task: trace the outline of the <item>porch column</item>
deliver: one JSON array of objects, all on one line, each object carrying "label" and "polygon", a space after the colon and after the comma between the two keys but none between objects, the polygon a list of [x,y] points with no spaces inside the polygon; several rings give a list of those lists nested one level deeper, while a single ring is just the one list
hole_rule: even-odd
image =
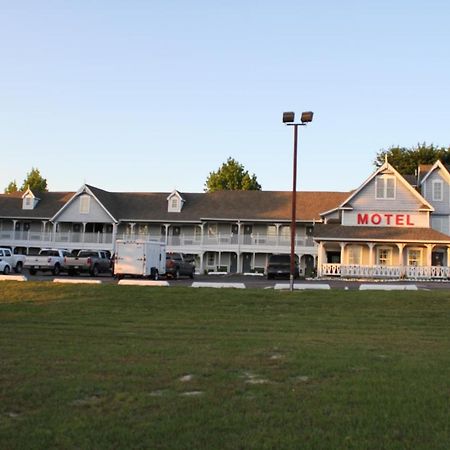
[{"label": "porch column", "polygon": [[13,219],[12,222],[13,222],[12,233],[13,239],[16,239],[16,225],[18,221],[19,220]]},{"label": "porch column", "polygon": [[427,258],[426,265],[429,267],[433,266],[432,265],[432,252],[435,246],[435,244],[428,244],[426,245],[427,249]]},{"label": "porch column", "polygon": [[345,248],[347,244],[348,243],[340,243],[340,264],[343,265],[344,265],[344,262]]},{"label": "porch column", "polygon": [[87,223],[83,222],[82,224],[83,226],[82,237],[82,241],[84,244],[85,240],[85,236]]},{"label": "porch column", "polygon": [[200,252],[199,256],[200,260],[200,274],[203,274],[204,272],[204,252]]},{"label": "porch column", "polygon": [[449,266],[450,266],[450,246],[447,246],[447,258],[446,265]]},{"label": "porch column", "polygon": [[57,237],[56,235],[59,223],[60,222],[54,222],[53,225],[53,236],[51,237],[51,241],[55,242],[57,241]]},{"label": "porch column", "polygon": [[201,231],[201,244],[203,247],[204,243],[204,229],[205,223],[201,223],[199,226]]},{"label": "porch column", "polygon": [[275,224],[276,230],[276,246],[279,247],[279,243],[280,237],[279,232],[281,224],[277,223]]},{"label": "porch column", "polygon": [[168,232],[170,225],[171,224],[164,224],[165,230],[165,243],[167,246],[168,242]]},{"label": "porch column", "polygon": [[406,244],[401,244],[397,243],[396,245],[397,245],[399,252],[399,263],[398,265],[402,266],[407,265],[406,263],[405,265],[403,252],[405,245]]},{"label": "porch column", "polygon": [[368,243],[369,249],[369,264],[367,264],[371,267],[375,265],[373,251],[375,244],[373,243]]},{"label": "porch column", "polygon": [[322,270],[323,252],[323,243],[321,242],[319,242],[318,246],[317,265],[317,276],[320,277],[322,276]]},{"label": "porch column", "polygon": [[115,244],[117,237],[118,227],[118,223],[113,223],[112,226],[112,241],[113,247],[115,250]]}]

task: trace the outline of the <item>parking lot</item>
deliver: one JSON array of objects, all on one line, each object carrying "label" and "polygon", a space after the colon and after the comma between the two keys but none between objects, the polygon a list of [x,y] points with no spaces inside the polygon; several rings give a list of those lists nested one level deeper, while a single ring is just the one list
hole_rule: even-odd
[{"label": "parking lot", "polygon": [[[402,290],[416,289],[421,290],[435,290],[450,289],[450,281],[411,281],[383,280],[377,281],[333,279],[301,279],[295,280],[295,289],[329,289],[352,290],[369,289]],[[289,289],[289,280],[285,278],[280,278],[268,280],[263,276],[257,276],[233,274],[225,275],[198,275],[193,279],[185,276],[175,280],[169,277],[162,279],[164,285],[171,287],[177,286],[194,287],[235,287],[253,289]],[[70,276],[64,273],[57,276],[39,273],[31,276],[26,269],[22,274],[25,281],[59,282],[82,283],[92,282],[101,283],[118,284],[118,280],[108,274],[104,274],[94,277],[88,275]],[[16,275],[1,276],[5,280],[14,280]],[[124,280],[135,280],[129,277]],[[153,285],[150,281],[147,285]]]}]

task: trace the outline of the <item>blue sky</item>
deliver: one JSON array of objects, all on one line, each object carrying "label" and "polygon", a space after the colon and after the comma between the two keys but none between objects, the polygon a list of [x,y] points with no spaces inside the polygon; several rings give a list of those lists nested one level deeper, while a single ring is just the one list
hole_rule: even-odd
[{"label": "blue sky", "polygon": [[371,174],[376,153],[393,145],[412,146],[420,142],[450,146],[450,29],[448,25],[450,3],[442,1],[321,1],[313,2],[160,0],[94,1],[0,1],[0,190],[14,178],[20,184],[32,167],[38,167],[52,190],[76,190],[85,182],[110,191],[162,191],[201,192],[209,172],[217,169],[230,155],[243,164],[250,173],[255,173],[264,190],[290,190],[292,186],[292,129],[281,124],[282,111],[314,110],[314,123],[299,130],[298,190],[344,191],[355,188]]}]

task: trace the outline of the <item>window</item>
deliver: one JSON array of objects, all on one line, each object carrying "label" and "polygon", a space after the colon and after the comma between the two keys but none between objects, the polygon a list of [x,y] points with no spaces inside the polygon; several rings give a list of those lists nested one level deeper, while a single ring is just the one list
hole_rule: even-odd
[{"label": "window", "polygon": [[411,266],[419,266],[421,265],[421,261],[422,249],[412,248],[408,250],[408,265]]},{"label": "window", "polygon": [[392,261],[392,250],[389,248],[379,248],[377,254],[377,264],[383,266],[390,266]]},{"label": "window", "polygon": [[347,247],[348,257],[348,264],[351,265],[360,265],[361,263],[362,247],[359,245],[350,245]]},{"label": "window", "polygon": [[381,175],[376,178],[376,199],[395,199],[396,189],[396,180],[394,176],[390,175]]},{"label": "window", "polygon": [[80,213],[83,214],[87,214],[89,213],[90,205],[90,197],[87,195],[82,195],[80,198]]},{"label": "window", "polygon": [[178,199],[177,197],[173,197],[171,200],[171,209],[177,209],[178,207]]},{"label": "window", "polygon": [[435,201],[442,201],[443,199],[443,182],[440,180],[434,180],[432,183],[432,200]]}]

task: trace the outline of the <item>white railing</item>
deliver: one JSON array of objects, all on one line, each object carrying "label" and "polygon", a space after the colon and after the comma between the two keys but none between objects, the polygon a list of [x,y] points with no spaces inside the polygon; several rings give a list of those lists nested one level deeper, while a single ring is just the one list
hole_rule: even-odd
[{"label": "white railing", "polygon": [[376,265],[372,266],[356,265],[343,265],[336,263],[327,263],[322,265],[321,276],[332,276],[366,278],[391,278],[400,279],[404,278],[411,279],[448,279],[450,276],[450,267],[446,266],[388,266]]},{"label": "white railing", "polygon": [[[290,237],[267,235],[260,233],[238,235],[229,233],[212,235],[188,234],[181,234],[177,236],[167,236],[167,242],[165,235],[157,235],[137,233],[118,233],[115,239],[131,239],[154,240],[167,243],[168,247],[176,248],[207,249],[251,251],[256,248],[266,252],[287,251],[290,247]],[[41,246],[59,246],[81,244],[113,244],[113,233],[86,233],[69,231],[65,232],[13,231],[0,231],[0,244],[8,245]],[[315,247],[312,237],[296,236],[296,248],[305,247],[313,251]]]}]

